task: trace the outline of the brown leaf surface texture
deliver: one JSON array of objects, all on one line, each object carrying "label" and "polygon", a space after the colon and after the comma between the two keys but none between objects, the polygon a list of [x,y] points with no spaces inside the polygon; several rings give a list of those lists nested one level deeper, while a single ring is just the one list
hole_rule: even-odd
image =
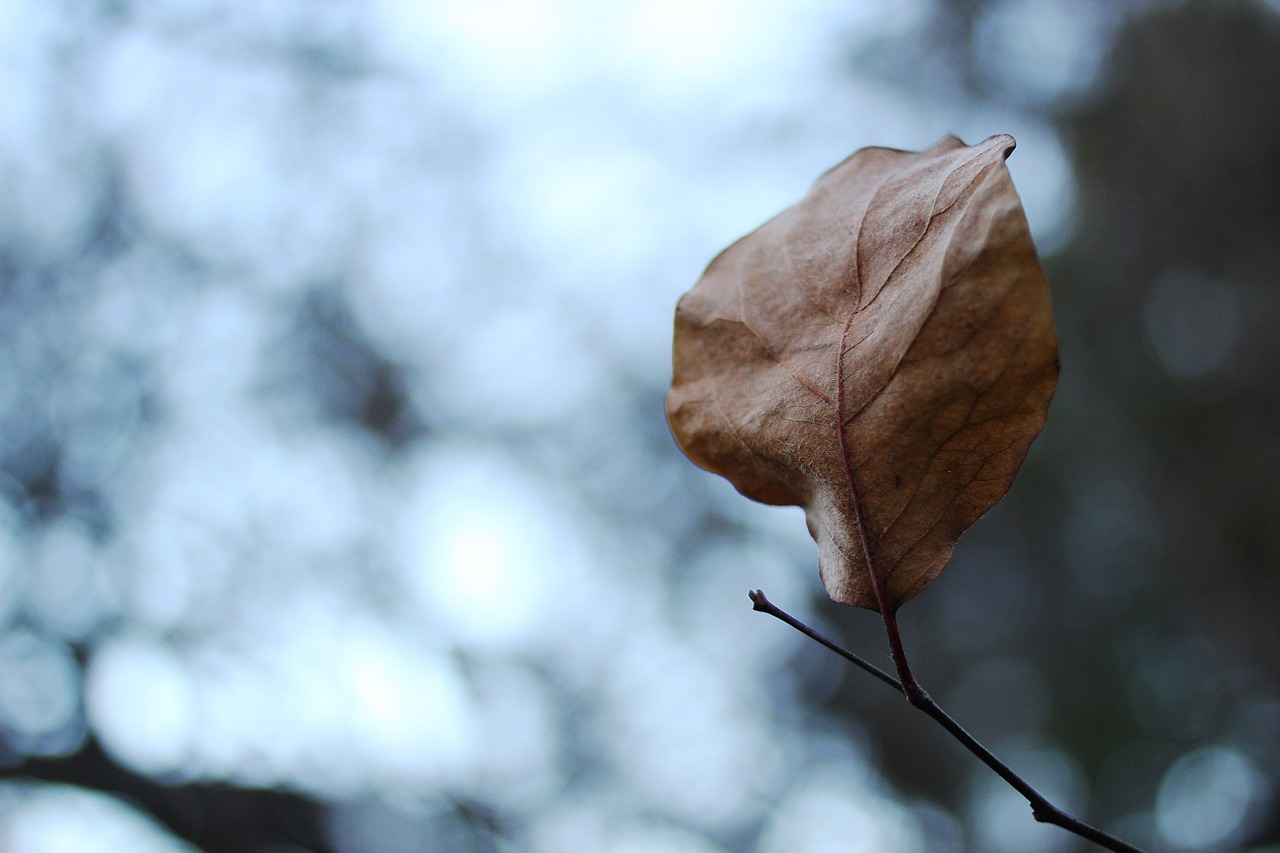
[{"label": "brown leaf surface texture", "polygon": [[933,581],[947,564],[958,536],[1006,493],[1045,417],[1058,375],[1057,348],[1048,287],[1005,162],[1016,143],[1005,134],[970,147],[952,136],[921,152],[863,148],[822,176],[804,199],[721,253],[676,308],[673,385],[667,399],[667,415],[678,444],[697,465],[728,478],[744,495],[764,503],[802,505],[818,548],[820,577],[833,600],[876,610],[894,610]]}]

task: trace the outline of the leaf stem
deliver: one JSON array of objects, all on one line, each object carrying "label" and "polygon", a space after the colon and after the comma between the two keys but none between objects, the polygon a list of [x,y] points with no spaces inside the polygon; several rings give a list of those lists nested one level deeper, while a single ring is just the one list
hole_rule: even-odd
[{"label": "leaf stem", "polygon": [[906,695],[911,705],[927,714],[1027,800],[1037,821],[1055,825],[1093,842],[1106,849],[1123,853],[1144,853],[1141,849],[1078,819],[1057,807],[991,752],[934,701],[915,680],[906,664],[906,659],[894,614],[888,610],[884,619],[893,656],[901,681],[827,638],[772,603],[760,589],[749,592],[755,610],[769,614],[798,630]]}]

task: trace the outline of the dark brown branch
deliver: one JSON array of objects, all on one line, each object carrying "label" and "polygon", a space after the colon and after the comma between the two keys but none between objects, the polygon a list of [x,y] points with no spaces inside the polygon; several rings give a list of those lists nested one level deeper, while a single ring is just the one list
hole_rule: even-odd
[{"label": "dark brown branch", "polygon": [[761,589],[749,592],[755,610],[774,616],[845,658],[905,695],[913,706],[931,717],[1027,800],[1037,821],[1053,824],[1095,843],[1106,849],[1123,853],[1143,853],[1141,849],[1078,819],[1058,808],[992,753],[939,706],[915,680],[906,664],[905,654],[894,616],[890,611],[884,618],[889,640],[901,680],[895,678],[823,636],[769,601]]},{"label": "dark brown branch", "polygon": [[766,613],[786,623],[794,628],[900,692],[902,688],[901,682],[891,675],[834,642],[773,604],[765,595],[762,590],[753,590],[748,594],[752,601],[754,610]]}]

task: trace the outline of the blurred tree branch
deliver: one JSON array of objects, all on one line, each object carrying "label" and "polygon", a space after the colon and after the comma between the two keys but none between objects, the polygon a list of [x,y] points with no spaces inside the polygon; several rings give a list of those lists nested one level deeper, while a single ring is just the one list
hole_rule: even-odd
[{"label": "blurred tree branch", "polygon": [[326,839],[324,824],[325,807],[313,800],[290,792],[236,787],[225,783],[208,784],[194,783],[171,785],[125,769],[113,760],[92,737],[73,755],[57,758],[30,757],[3,772],[5,780],[55,783],[77,786],[114,796],[148,813],[173,834],[209,853],[243,853],[278,844],[296,844],[318,853],[334,851]]}]

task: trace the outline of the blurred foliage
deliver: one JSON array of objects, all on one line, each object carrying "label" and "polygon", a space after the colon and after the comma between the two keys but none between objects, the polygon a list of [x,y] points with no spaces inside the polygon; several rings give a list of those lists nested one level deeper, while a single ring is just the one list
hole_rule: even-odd
[{"label": "blurred foliage", "polygon": [[[808,850],[838,840],[852,850],[1081,850],[1069,837],[1034,826],[1023,804],[891,692],[748,611],[752,585],[874,658],[884,643],[874,616],[825,602],[798,518],[753,508],[679,457],[660,418],[670,306],[716,249],[801,193],[804,182],[858,144],[928,145],[944,133],[1018,131],[1013,171],[1031,211],[1066,217],[1043,242],[1062,340],[1063,376],[1047,427],[1010,495],[959,543],[954,565],[900,616],[920,681],[982,740],[1063,803],[1141,845],[1192,850],[1280,845],[1279,490],[1280,114],[1273,109],[1280,16],[1268,3],[967,2],[758,8],[672,25],[675,6],[658,3],[622,30],[671,35],[664,78],[617,46],[610,75],[584,82],[570,59],[601,54],[590,20],[471,14],[441,3],[438,15],[511,65],[487,70],[404,4],[303,5],[16,3],[1,9],[7,128],[0,143],[0,817],[0,849],[251,851]],[[1075,203],[1034,201],[1016,168],[1062,141]]]}]

